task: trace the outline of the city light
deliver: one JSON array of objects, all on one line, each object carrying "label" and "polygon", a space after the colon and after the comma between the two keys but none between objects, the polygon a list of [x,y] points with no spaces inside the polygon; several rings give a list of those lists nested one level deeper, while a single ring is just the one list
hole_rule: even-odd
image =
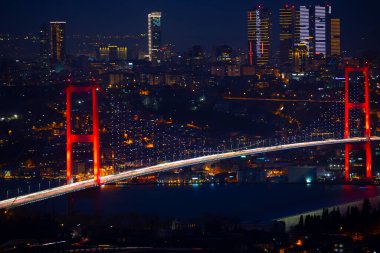
[{"label": "city light", "polygon": [[[90,6],[78,0],[75,4],[20,0],[18,4],[2,3],[0,10],[5,28],[0,33],[0,201],[0,222],[6,231],[0,239],[0,251],[77,252],[181,251],[220,252],[377,252],[380,247],[379,198],[376,188],[380,183],[379,161],[380,149],[380,73],[378,3],[326,4],[306,0],[299,4],[253,2],[241,5],[228,1],[219,1],[217,7],[207,1],[160,2],[153,5],[139,1],[106,3],[94,0]],[[60,20],[61,13],[71,13]]]}]

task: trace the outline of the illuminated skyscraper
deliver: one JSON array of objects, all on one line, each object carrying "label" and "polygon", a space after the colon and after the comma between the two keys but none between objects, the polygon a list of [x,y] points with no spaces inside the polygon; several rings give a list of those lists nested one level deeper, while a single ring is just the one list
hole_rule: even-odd
[{"label": "illuminated skyscraper", "polygon": [[332,13],[332,8],[330,5],[322,6],[300,6],[298,7],[286,5],[280,9],[280,59],[283,67],[285,67],[293,65],[293,71],[301,71],[305,70],[309,60],[315,58],[315,57],[322,58],[340,54],[340,19],[331,19]]},{"label": "illuminated skyscraper", "polygon": [[270,10],[260,5],[253,10],[248,12],[248,29],[249,63],[251,65],[255,65],[259,66],[268,65],[271,51],[271,37],[272,31],[271,14]]},{"label": "illuminated skyscraper", "polygon": [[285,5],[284,7],[280,9],[280,61],[282,66],[292,65],[293,58],[294,52],[294,47],[297,41],[297,23],[299,15],[296,6]]},{"label": "illuminated skyscraper", "polygon": [[47,24],[45,24],[41,26],[39,33],[40,54],[40,61],[41,67],[46,68],[50,67],[49,66],[49,61],[50,57],[49,52],[49,29]]},{"label": "illuminated skyscraper", "polygon": [[149,61],[154,62],[158,62],[160,61],[160,57],[162,44],[162,31],[161,20],[162,16],[161,12],[153,12],[148,14],[148,43],[149,57]]},{"label": "illuminated skyscraper", "polygon": [[300,6],[299,13],[299,38],[298,43],[306,45],[309,53],[309,57],[314,57],[318,55],[324,57],[328,56],[328,44],[330,40],[330,22],[331,18],[332,10],[331,6],[327,5],[328,6]]},{"label": "illuminated skyscraper", "polygon": [[50,23],[50,52],[51,62],[53,65],[57,64],[61,64],[64,62],[66,55],[66,22],[62,21],[53,21],[51,22]]},{"label": "illuminated skyscraper", "polygon": [[299,35],[298,42],[306,45],[309,52],[310,52],[310,42],[312,38],[311,34],[310,19],[310,11],[309,7],[304,6],[300,6],[299,13]]},{"label": "illuminated skyscraper", "polygon": [[315,6],[315,33],[314,37],[315,49],[315,55],[323,55],[325,58],[327,55],[327,19],[329,15],[330,13],[331,15],[331,7],[329,6],[325,7],[319,6]]},{"label": "illuminated skyscraper", "polygon": [[328,42],[328,52],[329,56],[340,56],[341,52],[341,30],[340,25],[341,27],[341,23],[340,19],[336,18],[334,18],[330,20],[330,30],[329,28],[330,34],[327,35],[330,36]]}]

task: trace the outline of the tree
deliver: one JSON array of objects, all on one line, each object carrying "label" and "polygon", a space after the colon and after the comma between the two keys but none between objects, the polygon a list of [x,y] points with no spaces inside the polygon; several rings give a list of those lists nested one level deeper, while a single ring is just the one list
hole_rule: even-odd
[{"label": "tree", "polygon": [[301,215],[299,221],[298,227],[301,228],[303,228],[304,224],[304,219],[303,215]]}]

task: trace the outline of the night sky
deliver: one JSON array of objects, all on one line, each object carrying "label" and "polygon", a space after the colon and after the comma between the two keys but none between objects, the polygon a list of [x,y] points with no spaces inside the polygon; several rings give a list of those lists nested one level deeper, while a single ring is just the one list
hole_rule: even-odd
[{"label": "night sky", "polygon": [[[37,31],[42,23],[56,19],[66,20],[68,24],[68,34],[133,34],[146,33],[147,28],[147,13],[151,11],[163,11],[163,42],[176,44],[178,49],[182,50],[196,44],[209,48],[215,45],[227,44],[235,47],[246,48],[246,12],[256,4],[261,3],[273,10],[275,34],[278,30],[278,9],[286,2],[277,0],[264,0],[260,2],[249,0],[107,0],[1,0],[0,17],[0,33],[9,33],[16,34],[33,33]],[[368,49],[380,51],[380,0],[363,0],[359,1],[351,0],[310,1],[293,1],[294,4],[332,4],[334,15],[342,19],[342,39],[343,49],[356,52],[362,49]]]}]

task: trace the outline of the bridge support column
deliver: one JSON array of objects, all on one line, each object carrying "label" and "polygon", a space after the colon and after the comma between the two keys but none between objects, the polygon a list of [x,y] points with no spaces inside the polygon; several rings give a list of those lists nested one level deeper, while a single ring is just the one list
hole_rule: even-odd
[{"label": "bridge support column", "polygon": [[[99,88],[99,85],[95,85],[76,87],[77,86],[68,85],[66,88],[66,127],[67,125],[66,134],[66,145],[67,179],[67,183],[69,184],[73,182],[72,173],[72,155],[73,143],[85,142],[86,143],[93,143],[93,147],[94,179],[95,183],[100,184],[101,180],[100,179],[101,175],[100,174],[100,155],[99,132],[98,112],[97,91]],[[92,134],[86,135],[76,135],[72,134],[71,121],[71,97],[73,93],[85,93],[91,92],[92,98],[92,110],[93,126],[93,130]]]},{"label": "bridge support column", "polygon": [[[345,139],[350,138],[350,111],[354,109],[360,109],[364,112],[365,118],[365,124],[364,135],[368,140],[362,145],[365,151],[366,155],[366,179],[371,181],[372,177],[372,159],[371,144],[370,140],[371,136],[370,125],[370,110],[369,87],[369,67],[367,66],[360,68],[355,68],[346,66],[345,71],[345,122],[344,137]],[[364,103],[355,102],[351,103],[349,96],[349,74],[355,72],[363,73],[364,77],[364,95],[365,99]],[[345,178],[347,181],[350,180],[350,153],[353,148],[352,144],[345,144]]]}]

